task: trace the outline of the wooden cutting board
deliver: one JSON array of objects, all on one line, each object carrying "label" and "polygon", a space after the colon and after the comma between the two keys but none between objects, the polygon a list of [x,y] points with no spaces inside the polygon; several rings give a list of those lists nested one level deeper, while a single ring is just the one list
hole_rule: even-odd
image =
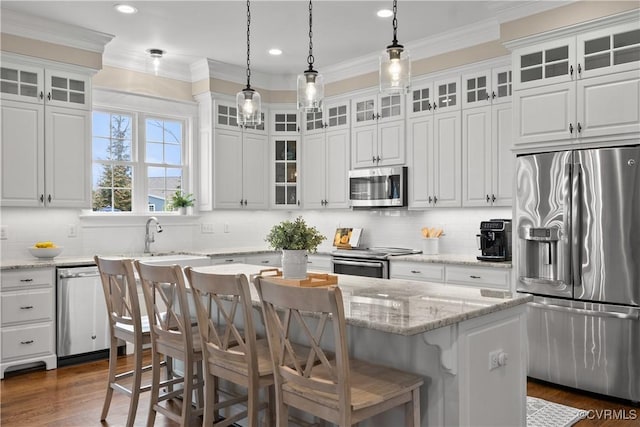
[{"label": "wooden cutting board", "polygon": [[337,285],[337,276],[328,274],[318,273],[307,273],[307,277],[303,279],[286,279],[282,277],[282,271],[278,269],[264,269],[266,270],[261,270],[259,274],[273,282],[285,285],[303,287],[308,287],[331,286]]}]

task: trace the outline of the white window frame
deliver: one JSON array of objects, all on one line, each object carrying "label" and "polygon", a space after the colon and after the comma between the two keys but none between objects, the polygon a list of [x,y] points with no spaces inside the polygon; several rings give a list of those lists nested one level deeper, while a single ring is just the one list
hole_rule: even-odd
[{"label": "white window frame", "polygon": [[148,178],[145,173],[148,165],[146,161],[146,119],[155,119],[182,122],[183,129],[182,160],[182,190],[187,193],[195,193],[195,184],[193,178],[196,174],[193,150],[195,146],[194,135],[194,129],[197,122],[198,108],[195,102],[171,100],[104,89],[93,89],[93,106],[92,111],[133,115],[132,142],[132,163],[134,164],[132,181],[133,195],[132,210],[128,212],[94,212],[91,208],[83,213],[87,215],[104,216],[122,216],[141,215],[146,216],[152,213],[156,215],[175,215],[170,211],[149,211],[148,206]]}]

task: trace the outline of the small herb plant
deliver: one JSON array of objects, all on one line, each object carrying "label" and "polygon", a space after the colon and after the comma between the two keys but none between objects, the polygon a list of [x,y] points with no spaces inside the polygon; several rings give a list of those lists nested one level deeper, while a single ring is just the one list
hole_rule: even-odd
[{"label": "small herb plant", "polygon": [[193,198],[193,194],[187,193],[183,193],[182,190],[177,190],[172,197],[171,204],[173,208],[187,207],[194,206],[195,199]]},{"label": "small herb plant", "polygon": [[272,227],[265,240],[273,249],[298,250],[306,250],[311,252],[315,252],[320,243],[327,238],[314,227],[308,226],[300,215],[293,221],[284,221]]}]

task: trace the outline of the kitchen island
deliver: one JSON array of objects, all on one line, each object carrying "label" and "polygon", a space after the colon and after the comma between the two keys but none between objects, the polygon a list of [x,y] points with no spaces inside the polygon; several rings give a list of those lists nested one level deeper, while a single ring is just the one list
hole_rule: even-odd
[{"label": "kitchen island", "polygon": [[[531,296],[521,295],[513,297],[505,293],[434,283],[395,279],[389,280],[343,275],[338,275],[338,285],[343,292],[350,356],[424,375],[426,381],[421,390],[421,426],[509,426],[526,425],[526,302],[531,300]],[[260,272],[261,266],[242,264],[196,267],[196,270],[222,274],[244,274],[250,277]],[[393,426],[402,424],[404,415],[400,409],[395,409],[360,424],[364,426]],[[259,304],[257,293],[252,286],[252,298],[255,305]]]}]

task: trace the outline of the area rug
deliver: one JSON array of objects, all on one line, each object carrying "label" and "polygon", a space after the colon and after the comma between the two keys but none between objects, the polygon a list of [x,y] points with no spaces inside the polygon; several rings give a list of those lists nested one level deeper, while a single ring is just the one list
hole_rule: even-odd
[{"label": "area rug", "polygon": [[587,412],[583,410],[551,402],[538,398],[527,396],[527,427],[566,427],[571,426],[581,419],[585,418]]}]

